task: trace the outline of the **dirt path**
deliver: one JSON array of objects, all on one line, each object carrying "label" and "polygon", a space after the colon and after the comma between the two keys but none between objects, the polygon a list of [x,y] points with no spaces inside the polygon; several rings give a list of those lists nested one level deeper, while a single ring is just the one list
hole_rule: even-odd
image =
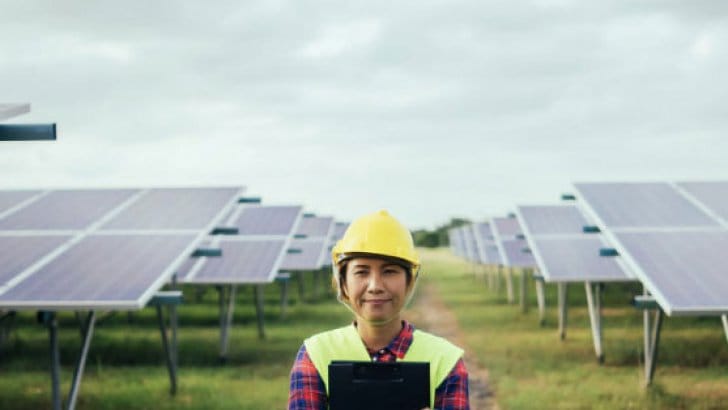
[{"label": "dirt path", "polygon": [[455,316],[446,306],[440,297],[434,285],[421,283],[418,292],[417,302],[410,309],[405,311],[405,318],[420,327],[445,338],[465,349],[465,363],[469,373],[469,386],[470,404],[472,410],[499,410],[493,391],[490,388],[488,371],[478,362],[476,358],[464,343],[464,338]]}]

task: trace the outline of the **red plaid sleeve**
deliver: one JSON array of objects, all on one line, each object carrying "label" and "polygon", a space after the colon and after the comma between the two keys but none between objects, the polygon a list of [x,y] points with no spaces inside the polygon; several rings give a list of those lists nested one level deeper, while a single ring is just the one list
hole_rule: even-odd
[{"label": "red plaid sleeve", "polygon": [[327,398],[324,384],[313,363],[307,353],[304,345],[302,345],[298,352],[297,356],[291,371],[288,404],[288,410],[326,410],[328,406]]},{"label": "red plaid sleeve", "polygon": [[461,358],[456,364],[445,380],[438,387],[435,392],[435,409],[440,410],[469,410],[469,399],[468,374],[464,363]]}]

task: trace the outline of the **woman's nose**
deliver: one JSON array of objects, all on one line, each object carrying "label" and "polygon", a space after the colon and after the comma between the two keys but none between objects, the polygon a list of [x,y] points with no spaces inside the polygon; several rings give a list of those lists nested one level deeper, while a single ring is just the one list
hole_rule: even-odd
[{"label": "woman's nose", "polygon": [[369,276],[368,286],[367,287],[367,291],[371,292],[376,291],[381,291],[382,289],[382,275],[378,272],[372,272]]}]

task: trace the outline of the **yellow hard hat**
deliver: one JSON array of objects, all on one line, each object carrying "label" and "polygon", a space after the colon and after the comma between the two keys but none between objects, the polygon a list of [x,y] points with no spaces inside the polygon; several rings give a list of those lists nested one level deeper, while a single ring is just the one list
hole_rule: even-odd
[{"label": "yellow hard hat", "polygon": [[332,250],[332,259],[334,271],[336,272],[338,264],[354,254],[365,254],[380,255],[399,259],[410,263],[413,275],[417,275],[420,265],[420,259],[415,249],[413,239],[409,230],[386,211],[382,210],[374,213],[362,216],[351,223],[345,232],[343,237],[337,243]]}]

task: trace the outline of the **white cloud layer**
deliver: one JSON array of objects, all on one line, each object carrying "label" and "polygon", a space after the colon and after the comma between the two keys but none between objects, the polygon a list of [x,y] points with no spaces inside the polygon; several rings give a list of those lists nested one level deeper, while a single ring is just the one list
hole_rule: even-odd
[{"label": "white cloud layer", "polygon": [[506,2],[462,1],[399,2],[261,1],[242,2],[132,2],[39,1],[5,3],[0,19],[0,102],[32,102],[32,114],[17,118],[17,122],[58,122],[58,142],[1,143],[0,152],[0,187],[243,184],[270,203],[302,203],[310,210],[344,220],[383,206],[414,228],[442,223],[452,216],[483,218],[508,212],[518,203],[553,203],[575,180],[728,179],[728,119],[724,102],[728,96],[728,3],[721,1],[631,1],[599,2],[559,1]]}]

